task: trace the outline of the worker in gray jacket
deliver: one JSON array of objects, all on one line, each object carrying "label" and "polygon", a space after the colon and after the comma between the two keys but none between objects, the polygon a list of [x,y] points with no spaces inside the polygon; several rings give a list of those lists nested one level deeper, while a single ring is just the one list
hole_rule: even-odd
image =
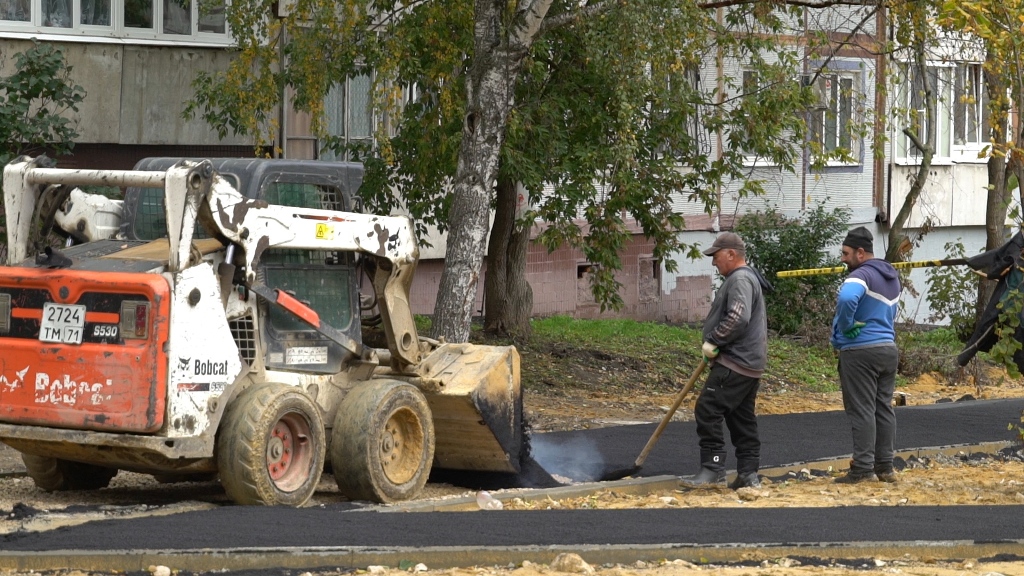
[{"label": "worker in gray jacket", "polygon": [[728,427],[737,458],[737,475],[729,488],[760,487],[759,472],[760,444],[755,413],[755,402],[760,380],[767,362],[767,325],[763,291],[773,289],[760,273],[747,265],[745,243],[736,233],[721,233],[704,254],[712,257],[712,263],[725,280],[716,295],[704,324],[702,353],[711,365],[711,370],[696,404],[695,417],[699,439],[701,467],[698,474],[682,479],[689,486],[721,485],[726,481],[725,462],[726,454],[722,423]]}]

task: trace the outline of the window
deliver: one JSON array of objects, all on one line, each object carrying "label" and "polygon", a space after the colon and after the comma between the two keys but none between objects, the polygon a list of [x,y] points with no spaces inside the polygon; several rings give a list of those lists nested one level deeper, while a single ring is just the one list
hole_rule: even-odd
[{"label": "window", "polygon": [[[669,154],[677,157],[685,155],[678,150],[681,142],[691,153],[708,154],[711,150],[709,133],[704,123],[704,107],[698,104],[688,106],[684,118],[685,134],[681,136],[677,134],[658,146],[657,151],[659,155]],[[678,109],[679,102],[694,102],[701,91],[701,79],[699,66],[687,64],[681,73],[666,71],[657,72],[666,87],[664,98],[675,102],[677,109],[675,114],[682,114]],[[672,112],[672,106],[664,102],[660,107],[654,108],[651,114],[652,120],[665,120]]]},{"label": "window", "polygon": [[989,141],[988,97],[984,87],[982,65],[974,63],[961,63],[956,65],[954,72],[953,99],[953,128],[954,148],[972,149],[979,150]]},{"label": "window", "polygon": [[811,140],[819,145],[821,152],[826,154],[840,152],[844,152],[850,155],[857,155],[857,141],[854,124],[854,114],[857,90],[857,75],[850,73],[841,74],[822,74],[817,77],[814,88],[818,95],[819,106],[811,112],[810,119]]},{"label": "window", "polygon": [[[756,94],[759,88],[759,78],[757,72],[748,70],[744,70],[742,75],[741,95],[745,97]],[[753,157],[754,155],[754,151],[743,148],[746,155]],[[744,140],[750,140],[746,133],[740,137]]]},{"label": "window", "polygon": [[[904,65],[908,80],[904,81],[902,97],[908,116],[905,126],[924,144],[930,136],[935,135],[935,156],[949,156],[948,147],[941,146],[942,132],[948,133],[948,119],[944,124],[941,104],[937,103],[935,108],[936,116],[933,122],[929,123],[927,116],[927,99],[925,78],[935,98],[940,98],[942,79],[949,69],[932,66],[926,66],[925,76],[921,75],[918,68]],[[920,157],[921,151],[901,129],[898,143],[902,157]]]},{"label": "window", "polygon": [[[352,291],[354,284],[350,255],[335,251],[287,249],[273,249],[265,252],[261,258],[261,262],[267,285],[290,292],[319,312],[323,321],[332,327],[343,330],[349,327],[353,319],[352,308],[347,305],[352,299]],[[341,191],[330,186],[308,183],[275,182],[266,191],[263,198],[271,204],[331,210],[344,210]],[[310,331],[310,327],[293,315],[277,307],[271,307],[269,311],[270,326],[276,331]]]},{"label": "window", "polygon": [[68,28],[72,27],[72,11],[71,0],[42,0],[42,7],[43,25],[49,27],[64,28]]},{"label": "window", "polygon": [[31,18],[31,0],[0,0],[0,20],[15,22],[28,22]]},{"label": "window", "polygon": [[352,160],[352,151],[340,151],[343,147],[358,146],[369,147],[372,143],[375,126],[375,120],[372,109],[371,76],[362,75],[347,80],[332,87],[325,99],[325,110],[329,147],[322,150],[320,158],[326,160]]},{"label": "window", "polygon": [[81,14],[80,23],[84,26],[109,26],[111,22],[111,0],[82,0],[81,5]]},{"label": "window", "polygon": [[59,34],[66,37],[78,35],[93,38],[133,38],[148,42],[180,43],[185,42],[228,44],[232,42],[226,23],[225,0],[0,0],[0,31],[35,36],[41,34]]},{"label": "window", "polygon": [[[928,66],[926,76],[937,101],[933,126],[927,126],[924,84],[920,74],[915,73],[916,68],[903,66],[909,80],[904,82],[900,95],[902,104],[908,111],[907,126],[919,135],[919,139],[925,142],[928,135],[934,135],[935,158],[949,158],[963,156],[963,160],[976,159],[979,151],[988,143],[990,136],[988,106],[988,98],[985,90],[982,65],[977,63],[958,63],[954,65]],[[919,157],[922,153],[901,130],[897,142],[899,156],[908,159]]]}]

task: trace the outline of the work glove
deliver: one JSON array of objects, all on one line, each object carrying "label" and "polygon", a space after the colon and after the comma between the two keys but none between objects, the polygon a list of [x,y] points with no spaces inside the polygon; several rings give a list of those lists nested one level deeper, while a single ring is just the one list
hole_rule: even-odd
[{"label": "work glove", "polygon": [[866,324],[863,322],[855,322],[852,328],[844,332],[844,336],[849,339],[856,339],[859,335],[862,329]]},{"label": "work glove", "polygon": [[704,342],[702,346],[702,353],[705,358],[709,361],[714,358],[719,354],[719,350],[716,346],[709,342]]}]

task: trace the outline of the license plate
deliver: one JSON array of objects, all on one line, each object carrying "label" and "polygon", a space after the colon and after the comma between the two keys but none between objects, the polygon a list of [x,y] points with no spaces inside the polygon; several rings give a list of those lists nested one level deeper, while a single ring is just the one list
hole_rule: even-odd
[{"label": "license plate", "polygon": [[72,305],[49,303],[44,303],[43,315],[39,337],[39,341],[70,344],[81,344],[85,323],[86,309],[85,305]]}]

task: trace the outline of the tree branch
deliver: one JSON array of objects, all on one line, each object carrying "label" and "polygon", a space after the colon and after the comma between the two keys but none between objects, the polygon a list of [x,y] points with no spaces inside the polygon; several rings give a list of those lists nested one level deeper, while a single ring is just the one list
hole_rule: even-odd
[{"label": "tree branch", "polygon": [[517,9],[517,19],[520,24],[515,32],[515,38],[524,49],[528,50],[535,40],[544,32],[543,27],[548,20],[547,15],[553,0],[520,0]]},{"label": "tree branch", "polygon": [[925,144],[920,141],[916,133],[909,128],[904,128],[902,132],[910,139],[913,145],[917,148],[922,151],[926,151]]},{"label": "tree branch", "polygon": [[579,10],[566,13],[551,17],[546,18],[540,28],[539,34],[541,34],[570,25],[580,19],[588,19],[594,17],[610,10],[619,3],[615,0],[605,0],[587,6]]},{"label": "tree branch", "polygon": [[[798,6],[810,8],[825,8],[839,5],[860,6],[876,6],[880,4],[880,0],[821,0],[817,1],[803,0],[785,0],[780,4],[791,6]],[[718,1],[697,3],[698,7],[707,9],[728,7],[751,3],[751,0],[720,0]]]}]

